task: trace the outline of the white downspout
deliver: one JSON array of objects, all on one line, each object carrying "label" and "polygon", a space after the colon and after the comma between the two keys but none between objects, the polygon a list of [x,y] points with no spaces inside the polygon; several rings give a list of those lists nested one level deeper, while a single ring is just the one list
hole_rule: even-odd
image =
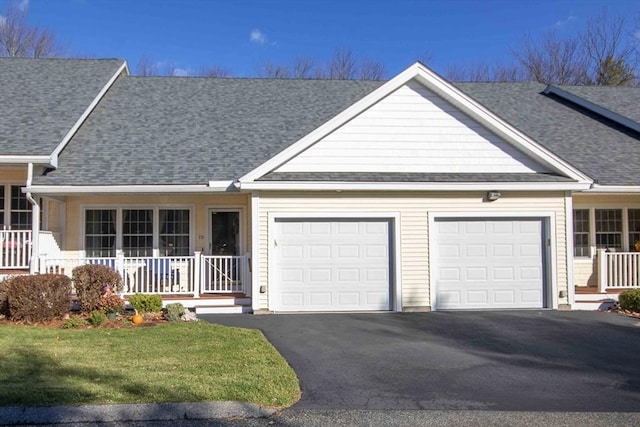
[{"label": "white downspout", "polygon": [[40,270],[36,267],[39,265],[39,240],[40,206],[32,194],[28,189],[32,187],[33,169],[33,163],[28,163],[27,191],[25,193],[27,199],[32,205],[32,231],[30,273],[34,274]]}]

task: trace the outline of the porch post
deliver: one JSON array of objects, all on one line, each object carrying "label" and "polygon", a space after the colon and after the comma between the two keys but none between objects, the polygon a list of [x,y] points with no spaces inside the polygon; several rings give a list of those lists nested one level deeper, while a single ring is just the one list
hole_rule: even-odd
[{"label": "porch post", "polygon": [[607,258],[605,249],[598,249],[597,252],[598,279],[598,292],[602,293],[606,292],[607,285],[608,279],[607,281],[608,273],[607,268],[607,264],[606,260]]},{"label": "porch post", "polygon": [[46,262],[47,256],[41,254],[38,259],[38,268],[37,273],[41,274],[45,274],[47,273]]},{"label": "porch post", "polygon": [[201,281],[202,259],[202,254],[199,250],[194,253],[194,268],[193,266],[194,271],[193,275],[194,287],[194,298],[199,298],[201,286]]}]

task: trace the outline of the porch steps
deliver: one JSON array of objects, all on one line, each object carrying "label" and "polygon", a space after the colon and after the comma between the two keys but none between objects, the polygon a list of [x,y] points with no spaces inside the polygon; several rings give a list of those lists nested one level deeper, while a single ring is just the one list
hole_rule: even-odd
[{"label": "porch steps", "polygon": [[201,294],[199,298],[186,298],[178,296],[163,296],[163,304],[165,305],[170,303],[179,302],[188,308],[194,309],[196,314],[215,314],[252,313],[251,298],[247,297],[243,294]]},{"label": "porch steps", "polygon": [[575,301],[571,308],[575,310],[604,311],[615,307],[618,301],[618,296],[621,291],[611,290],[602,293],[598,291],[597,287],[576,287],[575,292]]}]

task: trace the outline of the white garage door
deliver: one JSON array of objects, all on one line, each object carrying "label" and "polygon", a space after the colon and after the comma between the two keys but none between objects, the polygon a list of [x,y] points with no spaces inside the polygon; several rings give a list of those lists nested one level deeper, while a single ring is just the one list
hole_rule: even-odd
[{"label": "white garage door", "polygon": [[435,309],[490,309],[513,308],[542,308],[544,304],[545,275],[544,270],[543,219],[488,219],[436,219],[435,224],[436,241],[435,249]]},{"label": "white garage door", "polygon": [[390,310],[390,224],[388,220],[312,219],[275,219],[273,250],[274,256],[271,292],[272,309],[278,311],[335,311]]}]

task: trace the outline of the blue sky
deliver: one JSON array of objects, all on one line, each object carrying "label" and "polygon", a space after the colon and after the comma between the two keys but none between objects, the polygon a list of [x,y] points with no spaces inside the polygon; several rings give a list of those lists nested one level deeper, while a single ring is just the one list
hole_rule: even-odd
[{"label": "blue sky", "polygon": [[[226,0],[19,0],[29,6],[30,22],[53,30],[70,54],[94,57],[114,57],[127,59],[133,72],[142,56],[162,64],[170,63],[185,73],[204,65],[225,67],[235,76],[255,76],[263,62],[281,63],[290,62],[297,56],[309,56],[321,62],[327,60],[337,47],[350,48],[356,56],[377,59],[384,64],[390,77],[419,59],[429,58],[431,67],[443,74],[449,65],[462,64],[509,62],[511,49],[528,33],[535,37],[553,29],[568,34],[576,32],[606,4],[610,14],[620,13],[626,15],[630,24],[636,24],[640,9],[639,0],[487,0],[481,1],[463,0],[443,1],[429,0]],[[0,0],[1,11],[9,0]]]}]

